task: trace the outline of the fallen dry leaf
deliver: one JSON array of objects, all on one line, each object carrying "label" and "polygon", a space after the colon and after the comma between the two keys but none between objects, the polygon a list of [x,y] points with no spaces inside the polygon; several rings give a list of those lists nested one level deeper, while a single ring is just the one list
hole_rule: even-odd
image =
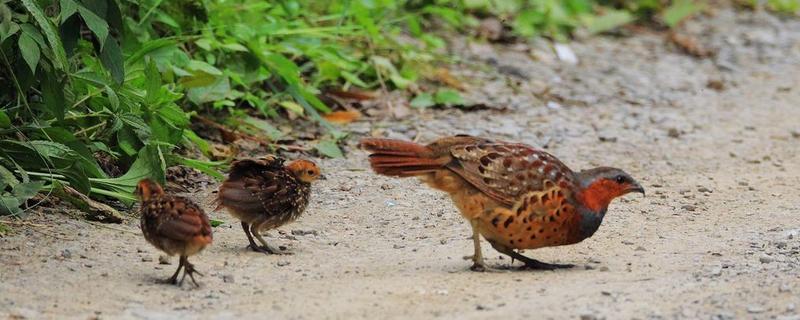
[{"label": "fallen dry leaf", "polygon": [[362,91],[350,89],[351,90],[346,91],[331,89],[326,91],[326,94],[339,98],[344,99],[349,99],[361,101],[374,99],[377,95],[373,92],[367,91]]},{"label": "fallen dry leaf", "polygon": [[435,76],[435,80],[450,87],[463,91],[465,88],[461,81],[452,76],[448,69],[444,68],[437,68],[434,75]]},{"label": "fallen dry leaf", "polygon": [[338,124],[347,124],[354,121],[359,119],[361,117],[361,113],[355,110],[349,110],[345,111],[336,111],[323,115],[323,118],[330,122]]},{"label": "fallen dry leaf", "polygon": [[669,33],[668,39],[679,48],[686,53],[693,56],[700,58],[705,58],[713,55],[715,53],[711,50],[710,50],[701,44],[699,42],[696,38],[690,35],[683,35],[673,31]]}]

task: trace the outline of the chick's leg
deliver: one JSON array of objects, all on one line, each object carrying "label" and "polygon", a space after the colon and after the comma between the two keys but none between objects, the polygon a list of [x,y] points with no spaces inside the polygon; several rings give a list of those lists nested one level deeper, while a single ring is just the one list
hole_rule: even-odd
[{"label": "chick's leg", "polygon": [[180,281],[181,285],[188,274],[193,283],[196,287],[199,287],[199,285],[196,281],[193,275],[196,274],[202,276],[202,274],[194,269],[194,265],[188,262],[188,257],[186,256],[181,256],[181,264],[184,265],[184,274]]},{"label": "chick's leg", "polygon": [[182,260],[180,258],[178,267],[174,274],[169,278],[164,281],[167,283],[172,284],[176,284],[178,283],[177,278],[181,270],[181,269],[185,267],[183,258]]},{"label": "chick's leg", "polygon": [[251,225],[246,222],[242,221],[241,224],[244,231],[247,237],[249,242],[249,246],[248,247],[254,251],[259,252],[263,252],[259,250],[260,248],[255,242],[251,233]]},{"label": "chick's leg", "polygon": [[268,222],[269,218],[262,218],[264,219],[259,219],[255,221],[251,224],[251,232],[261,244],[260,248],[261,252],[272,254],[281,254],[280,251],[272,247],[267,243],[263,237],[260,232]]}]

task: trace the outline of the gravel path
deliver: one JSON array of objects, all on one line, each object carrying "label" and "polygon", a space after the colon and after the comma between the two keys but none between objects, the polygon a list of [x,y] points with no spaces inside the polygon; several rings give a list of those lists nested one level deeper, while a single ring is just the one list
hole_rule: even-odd
[{"label": "gravel path", "polygon": [[[713,58],[697,59],[684,54],[664,41],[665,35],[648,32],[621,38],[594,38],[569,44],[580,61],[575,66],[561,61],[541,45],[498,47],[477,43],[457,43],[452,47],[469,61],[455,75],[465,80],[473,99],[490,107],[466,112],[455,108],[412,112],[402,120],[375,118],[349,125],[356,136],[369,134],[427,141],[443,135],[465,133],[541,145],[575,170],[600,165],[622,167],[643,183],[649,196],[628,196],[613,203],[603,225],[593,237],[577,245],[528,251],[524,254],[549,262],[575,263],[577,268],[550,272],[521,271],[508,267],[511,261],[484,245],[488,263],[507,270],[499,273],[473,273],[462,256],[472,253],[469,228],[444,194],[423,187],[416,180],[384,178],[366,171],[365,154],[350,143],[346,159],[319,160],[328,179],[316,184],[311,207],[298,222],[270,233],[268,240],[294,254],[267,256],[245,250],[246,241],[235,220],[222,212],[211,215],[227,223],[215,229],[215,244],[192,261],[204,275],[201,288],[167,286],[155,282],[170,275],[178,261],[159,265],[159,253],[141,238],[135,218],[121,225],[97,225],[58,214],[31,215],[15,234],[0,239],[0,316],[39,318],[292,318],[581,318],[800,319],[800,20],[783,20],[764,13],[738,13],[723,8],[713,17],[690,23],[684,30],[718,52]],[[207,204],[210,190],[195,197]]]}]

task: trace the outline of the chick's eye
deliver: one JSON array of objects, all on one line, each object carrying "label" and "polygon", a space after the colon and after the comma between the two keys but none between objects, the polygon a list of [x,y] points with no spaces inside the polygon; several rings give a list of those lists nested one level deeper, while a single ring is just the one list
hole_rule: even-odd
[{"label": "chick's eye", "polygon": [[312,170],[308,170],[307,173],[309,175],[314,175],[314,171]]},{"label": "chick's eye", "polygon": [[625,176],[621,175],[615,177],[616,182],[621,184],[627,182],[627,178]]}]

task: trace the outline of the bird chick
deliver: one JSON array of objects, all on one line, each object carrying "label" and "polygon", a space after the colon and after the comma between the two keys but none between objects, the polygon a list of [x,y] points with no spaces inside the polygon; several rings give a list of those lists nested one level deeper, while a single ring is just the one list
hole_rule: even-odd
[{"label": "bird chick", "polygon": [[[217,201],[218,205],[217,209],[225,208],[230,214],[239,219],[249,242],[249,248],[255,251],[270,254],[279,253],[276,249],[270,247],[261,235],[261,231],[269,230],[289,223],[297,219],[305,210],[309,202],[311,183],[320,178],[320,170],[314,162],[307,160],[294,160],[284,165],[284,160],[273,156],[269,156],[259,159],[246,159],[233,162],[228,178],[222,184],[219,189]],[[254,237],[259,241],[260,245],[255,244]]]},{"label": "bird chick", "polygon": [[[194,274],[203,275],[196,271],[193,264],[189,263],[188,257],[196,254],[212,243],[212,232],[208,217],[202,209],[189,199],[166,194],[159,184],[149,179],[144,179],[138,183],[135,193],[141,200],[141,215],[140,226],[146,240],[158,249],[170,255],[180,255],[179,266],[174,274],[166,282],[180,285],[188,274],[195,286],[199,286],[195,279]],[[177,278],[182,268],[185,272],[179,283]]]},{"label": "bird chick", "polygon": [[631,192],[644,193],[644,188],[620,168],[601,167],[578,172],[574,172],[552,155],[525,144],[496,141],[471,136],[459,135],[439,139],[427,145],[397,140],[369,138],[361,141],[361,146],[370,152],[369,161],[373,170],[378,174],[396,177],[417,177],[432,187],[448,193],[463,217],[472,223],[474,249],[472,270],[486,270],[480,247],[480,234],[498,251],[522,262],[530,269],[552,269],[573,266],[544,263],[519,254],[515,249],[532,249],[577,243],[593,235],[600,225],[612,200]]}]

